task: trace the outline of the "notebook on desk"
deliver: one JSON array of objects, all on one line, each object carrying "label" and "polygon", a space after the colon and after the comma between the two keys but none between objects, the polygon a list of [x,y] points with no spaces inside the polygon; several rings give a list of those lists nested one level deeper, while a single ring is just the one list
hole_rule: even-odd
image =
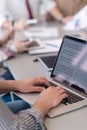
[{"label": "notebook on desk", "polygon": [[63,39],[62,44],[59,51],[54,64],[53,69],[50,76],[52,80],[51,83],[53,84],[62,86],[67,92],[69,96],[68,99],[64,100],[64,102],[60,103],[60,105],[59,106],[54,108],[49,111],[48,116],[51,117],[55,117],[72,111],[77,109],[82,108],[82,107],[87,105],[87,41],[70,36],[65,35]]},{"label": "notebook on desk", "polygon": [[61,45],[62,39],[57,39],[59,38],[56,39],[52,39],[46,40],[42,42],[42,45],[44,45],[44,48],[39,49],[35,50],[31,50],[30,49],[29,54],[33,55],[36,54],[47,54],[45,53],[49,54],[47,53],[53,53],[58,52],[59,49]]}]

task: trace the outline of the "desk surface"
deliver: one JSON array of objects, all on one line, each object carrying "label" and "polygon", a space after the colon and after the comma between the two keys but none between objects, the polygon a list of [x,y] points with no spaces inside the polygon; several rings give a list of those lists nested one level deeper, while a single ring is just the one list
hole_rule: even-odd
[{"label": "desk surface", "polygon": [[[45,66],[42,66],[40,62],[33,62],[33,60],[37,58],[38,56],[39,58],[39,55],[35,55],[31,56],[29,54],[25,53],[23,54],[17,56],[17,57],[6,62],[7,65],[13,75],[15,79],[21,79],[30,77],[31,79],[31,77],[40,76],[46,76],[48,79],[50,75],[50,72],[47,71],[44,67]],[[87,128],[87,107],[84,107],[84,108],[71,112],[55,118],[51,118],[47,117],[45,119],[45,124],[48,130],[86,130]],[[23,98],[30,103],[34,103],[35,101],[35,95],[37,99],[37,97],[38,97],[36,93],[36,95],[34,94],[19,94],[19,96]],[[62,34],[61,37],[63,34],[62,32]],[[52,55],[51,53],[50,55]]]}]

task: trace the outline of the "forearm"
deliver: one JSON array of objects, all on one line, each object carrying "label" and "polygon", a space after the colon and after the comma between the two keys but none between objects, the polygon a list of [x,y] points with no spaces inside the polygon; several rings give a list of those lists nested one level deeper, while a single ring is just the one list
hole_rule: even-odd
[{"label": "forearm", "polygon": [[16,91],[16,81],[14,80],[7,81],[3,80],[0,80],[0,93],[8,92],[12,91]]},{"label": "forearm", "polygon": [[7,43],[10,38],[11,37],[7,34],[6,33],[4,37],[3,35],[0,39],[0,46],[2,46]]},{"label": "forearm", "polygon": [[61,21],[63,20],[64,16],[63,15],[57,7],[55,6],[50,12],[50,13],[56,20]]},{"label": "forearm", "polygon": [[2,38],[0,40],[0,46],[2,46],[7,43],[10,39],[10,35],[6,34],[4,35],[6,36],[2,36]]},{"label": "forearm", "polygon": [[7,29],[11,27],[12,24],[10,23],[13,23],[7,20],[5,20],[2,26],[3,29]]}]

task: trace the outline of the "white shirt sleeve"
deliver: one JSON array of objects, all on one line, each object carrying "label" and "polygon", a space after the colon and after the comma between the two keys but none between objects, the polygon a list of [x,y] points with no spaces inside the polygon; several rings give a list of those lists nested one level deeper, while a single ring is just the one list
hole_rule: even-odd
[{"label": "white shirt sleeve", "polygon": [[0,28],[1,28],[3,24],[6,20],[6,18],[2,16],[0,16]]},{"label": "white shirt sleeve", "polygon": [[56,6],[56,2],[53,0],[42,0],[43,3],[45,7],[46,12],[50,11],[52,9]]},{"label": "white shirt sleeve", "polygon": [[6,19],[13,20],[13,19],[9,11],[8,10],[6,4],[7,6],[6,0],[0,0],[0,26],[1,28],[3,24]]}]

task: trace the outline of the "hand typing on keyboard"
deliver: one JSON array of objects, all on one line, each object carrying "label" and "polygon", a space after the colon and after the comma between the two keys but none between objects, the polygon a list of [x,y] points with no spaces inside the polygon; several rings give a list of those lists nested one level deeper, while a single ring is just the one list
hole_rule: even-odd
[{"label": "hand typing on keyboard", "polygon": [[43,87],[47,89],[49,87],[48,84],[44,83],[38,82],[34,84],[34,86],[38,86]]},{"label": "hand typing on keyboard", "polygon": [[[37,102],[33,105],[36,107],[34,108],[39,107],[39,111],[40,109],[43,114],[44,115],[49,111],[47,110],[51,110],[50,109],[55,107],[56,106],[60,104],[63,99],[68,97],[68,96],[65,91],[64,89],[59,86],[55,87],[49,87],[43,91],[42,91],[40,95],[39,94],[38,102]],[[42,105],[39,106],[40,103]],[[39,101],[39,104],[38,103]]]}]

